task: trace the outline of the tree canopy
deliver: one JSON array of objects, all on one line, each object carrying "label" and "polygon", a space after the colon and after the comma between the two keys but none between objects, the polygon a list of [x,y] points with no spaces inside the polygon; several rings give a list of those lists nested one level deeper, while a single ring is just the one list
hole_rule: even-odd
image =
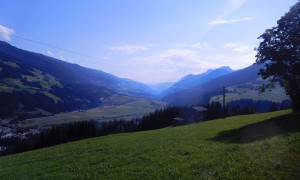
[{"label": "tree canopy", "polygon": [[258,52],[256,56],[256,63],[264,63],[265,67],[260,70],[260,74],[263,79],[267,79],[269,83],[260,87],[263,92],[266,88],[273,87],[277,81],[285,90],[286,94],[290,97],[295,111],[300,111],[300,30],[300,1],[291,7],[290,11],[288,12],[277,21],[277,26],[267,30],[260,36],[258,38],[263,40],[257,49]]}]

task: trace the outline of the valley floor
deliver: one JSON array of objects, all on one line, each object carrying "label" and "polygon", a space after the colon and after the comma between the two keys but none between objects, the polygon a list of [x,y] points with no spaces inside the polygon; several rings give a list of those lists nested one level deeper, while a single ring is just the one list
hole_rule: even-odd
[{"label": "valley floor", "polygon": [[149,100],[131,97],[122,97],[127,99],[127,103],[126,101],[119,105],[109,105],[98,107],[91,109],[76,111],[66,113],[62,113],[51,116],[36,118],[25,120],[27,121],[24,126],[28,127],[33,126],[47,126],[55,124],[60,124],[81,121],[95,120],[100,121],[117,120],[121,119],[126,120],[131,120],[135,118],[140,118],[144,115],[154,111],[157,109],[160,109],[166,106],[166,103],[158,101],[153,100]]},{"label": "valley floor", "polygon": [[300,179],[300,114],[293,113],[289,110],[270,113],[238,116],[196,124],[178,127],[173,127],[157,130],[133,133],[112,135],[103,137],[89,139],[38,150],[8,156],[0,157],[0,179],[15,179],[20,178],[29,179],[33,178],[42,179],[65,179],[167,179],[292,179]]}]

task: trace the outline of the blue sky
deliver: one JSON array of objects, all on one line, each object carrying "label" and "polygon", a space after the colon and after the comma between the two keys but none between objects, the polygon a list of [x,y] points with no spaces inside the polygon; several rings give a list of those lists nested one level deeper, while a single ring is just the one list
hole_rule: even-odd
[{"label": "blue sky", "polygon": [[[40,53],[84,66],[105,71],[121,77],[128,78],[145,83],[155,83],[175,81],[188,74],[199,74],[209,69],[213,69],[223,66],[229,66],[233,69],[240,69],[255,63],[255,53],[253,49],[259,45],[258,37],[268,28],[275,26],[277,21],[298,0],[88,0],[84,1],[76,0],[55,0],[43,1],[29,0],[25,1],[19,0],[1,0],[0,5],[0,39],[24,49]],[[52,45],[63,48],[59,49],[44,46],[17,38],[11,35],[18,36]],[[78,52],[89,56],[72,53],[68,50]]]}]

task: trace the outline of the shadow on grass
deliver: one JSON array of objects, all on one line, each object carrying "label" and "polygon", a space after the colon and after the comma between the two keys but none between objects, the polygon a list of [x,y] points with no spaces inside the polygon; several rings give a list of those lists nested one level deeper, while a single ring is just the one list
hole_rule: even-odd
[{"label": "shadow on grass", "polygon": [[233,143],[249,143],[265,139],[272,137],[281,135],[286,134],[290,132],[299,132],[300,130],[300,113],[291,113],[286,115],[280,116],[263,121],[252,124],[236,129],[229,130],[220,132],[216,137],[210,139],[208,140],[215,141],[219,141]]}]

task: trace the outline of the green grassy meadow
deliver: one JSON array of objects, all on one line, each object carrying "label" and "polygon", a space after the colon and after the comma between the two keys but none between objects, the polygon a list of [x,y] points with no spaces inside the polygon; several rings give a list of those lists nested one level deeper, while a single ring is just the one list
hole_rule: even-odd
[{"label": "green grassy meadow", "polygon": [[128,102],[120,105],[106,106],[97,107],[95,108],[82,111],[75,111],[66,113],[62,113],[51,116],[36,118],[28,119],[26,124],[24,124],[24,127],[37,126],[44,126],[56,124],[60,124],[80,121],[95,120],[101,120],[105,121],[112,120],[121,120],[119,119],[127,120],[131,120],[135,118],[141,118],[145,114],[155,111],[156,109],[160,109],[166,106],[166,103],[159,101],[142,99],[138,98],[132,98],[128,100]]},{"label": "green grassy meadow", "polygon": [[158,130],[112,135],[84,140],[33,151],[1,157],[0,162],[0,179],[300,179],[300,114],[292,113],[288,110],[271,113],[239,116],[178,127],[171,127]]},{"label": "green grassy meadow", "polygon": [[[244,99],[251,99],[256,101],[261,100],[265,100],[277,102],[281,102],[281,101],[289,99],[285,94],[285,93],[284,89],[279,86],[275,86],[274,88],[266,90],[265,92],[261,93],[260,94],[258,88],[263,84],[260,79],[256,81],[247,83],[234,86],[226,87],[226,88],[229,92],[226,93],[226,102],[234,101]],[[223,97],[222,95],[217,95],[210,98],[210,102],[214,101],[222,103]]]}]

